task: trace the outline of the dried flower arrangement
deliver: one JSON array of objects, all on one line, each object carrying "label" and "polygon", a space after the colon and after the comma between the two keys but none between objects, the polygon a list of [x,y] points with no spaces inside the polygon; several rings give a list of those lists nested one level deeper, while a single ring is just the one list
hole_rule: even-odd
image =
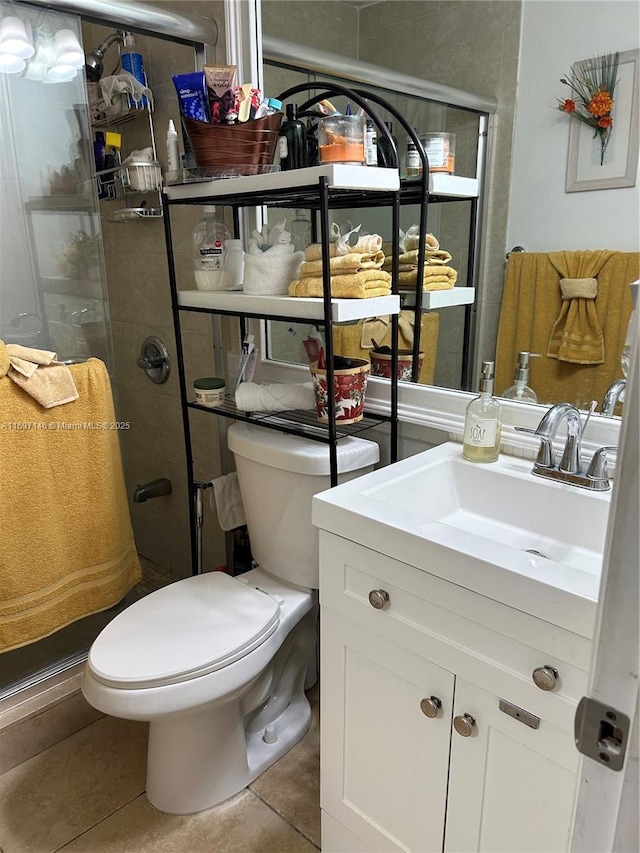
[{"label": "dried flower arrangement", "polygon": [[612,133],[613,119],[611,114],[614,104],[614,93],[617,82],[619,52],[580,62],[575,64],[567,78],[561,78],[560,82],[570,87],[573,96],[564,100],[558,99],[558,109],[593,129],[594,135],[600,137],[600,165],[604,164],[604,154]]}]

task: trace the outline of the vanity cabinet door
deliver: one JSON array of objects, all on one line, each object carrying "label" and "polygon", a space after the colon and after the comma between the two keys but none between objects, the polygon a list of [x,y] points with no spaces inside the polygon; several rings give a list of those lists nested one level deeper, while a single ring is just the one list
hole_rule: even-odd
[{"label": "vanity cabinet door", "polygon": [[[321,801],[323,810],[377,853],[396,851],[427,853],[442,851],[453,698],[454,676],[447,671],[323,607],[321,626],[321,754],[322,758]],[[333,853],[326,845],[323,837],[322,853]]]},{"label": "vanity cabinet door", "polygon": [[551,726],[541,719],[537,730],[499,710],[499,697],[457,678],[451,741],[451,756],[445,849],[449,853],[468,851],[486,851],[490,853],[559,853],[568,849],[579,766],[579,756],[570,733]]}]

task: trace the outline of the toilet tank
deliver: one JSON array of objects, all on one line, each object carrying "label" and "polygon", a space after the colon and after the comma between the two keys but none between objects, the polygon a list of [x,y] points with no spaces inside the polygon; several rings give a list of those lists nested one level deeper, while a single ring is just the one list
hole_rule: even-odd
[{"label": "toilet tank", "polygon": [[[228,446],[234,455],[254,560],[264,569],[277,577],[303,587],[319,588],[318,548],[318,530],[311,523],[311,507],[313,495],[330,487],[329,445],[236,421],[227,431]],[[371,470],[380,457],[377,443],[348,436],[337,444],[338,481],[345,482]]]}]

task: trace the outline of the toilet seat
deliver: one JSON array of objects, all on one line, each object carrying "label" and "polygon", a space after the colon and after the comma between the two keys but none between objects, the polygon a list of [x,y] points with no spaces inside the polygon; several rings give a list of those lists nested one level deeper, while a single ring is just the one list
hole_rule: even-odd
[{"label": "toilet seat", "polygon": [[222,572],[212,572],[176,582],[154,592],[131,605],[105,627],[90,649],[88,663],[94,677],[103,684],[124,689],[141,689],[173,684],[201,676],[222,668],[247,655],[265,641],[277,628],[280,616],[280,602],[267,593],[240,582]]}]

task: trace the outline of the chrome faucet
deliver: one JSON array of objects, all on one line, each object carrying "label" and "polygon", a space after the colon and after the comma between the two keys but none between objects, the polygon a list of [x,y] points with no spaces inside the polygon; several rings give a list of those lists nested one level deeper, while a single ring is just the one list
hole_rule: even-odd
[{"label": "chrome faucet", "polygon": [[[533,474],[584,488],[601,491],[610,488],[606,461],[607,453],[614,451],[615,447],[604,447],[596,451],[586,473],[582,468],[581,449],[582,436],[587,423],[596,406],[594,400],[583,425],[580,412],[575,405],[564,402],[553,405],[545,414],[535,430],[516,426],[516,430],[533,434],[541,440],[541,445],[533,467]],[[564,449],[559,462],[556,466],[553,443],[561,423],[566,419],[567,423],[567,434]]]},{"label": "chrome faucet", "polygon": [[626,388],[626,379],[622,378],[613,382],[605,393],[601,406],[601,415],[612,416],[618,401],[622,402],[624,396],[624,392]]}]

